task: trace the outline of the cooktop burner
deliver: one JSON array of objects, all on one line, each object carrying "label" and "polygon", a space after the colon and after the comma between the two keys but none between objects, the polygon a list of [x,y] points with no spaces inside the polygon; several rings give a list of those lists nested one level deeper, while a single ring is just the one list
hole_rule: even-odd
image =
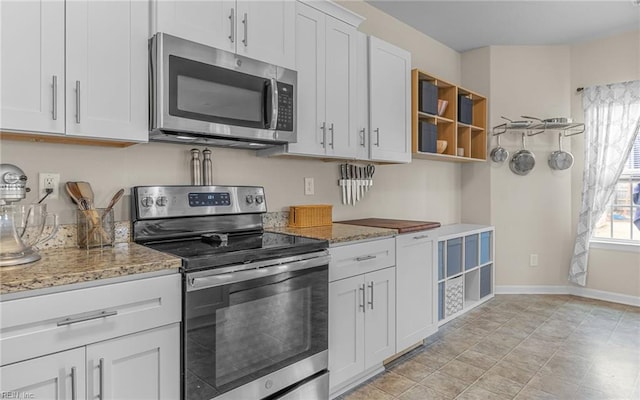
[{"label": "cooktop burner", "polygon": [[196,238],[189,238],[156,243],[148,243],[144,245],[157,250],[183,258],[183,269],[192,270],[244,263],[301,254],[326,249],[328,245],[327,241],[271,232],[261,232],[263,233],[222,235],[216,234],[205,234]]}]

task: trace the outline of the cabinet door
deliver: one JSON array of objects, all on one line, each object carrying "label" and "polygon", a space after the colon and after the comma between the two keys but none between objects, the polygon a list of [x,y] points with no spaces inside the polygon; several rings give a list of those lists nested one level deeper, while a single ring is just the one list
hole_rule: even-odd
[{"label": "cabinet door", "polygon": [[98,398],[107,400],[126,399],[180,399],[180,341],[179,324],[175,323],[164,327],[142,332],[87,346],[87,361],[88,381],[87,390],[91,399]]},{"label": "cabinet door", "polygon": [[242,55],[287,68],[295,69],[295,25],[296,5],[294,1],[285,0],[274,1],[237,0],[236,31],[236,53]]},{"label": "cabinet door", "polygon": [[325,15],[313,8],[296,1],[296,39],[295,50],[297,77],[297,143],[288,144],[288,152],[296,154],[325,155],[324,138],[324,132],[321,126],[324,120],[325,108]]},{"label": "cabinet door", "polygon": [[329,283],[329,357],[330,387],[333,388],[364,371],[364,327],[365,287],[362,275],[353,277]]},{"label": "cabinet door", "polygon": [[57,133],[64,133],[65,125],[64,82],[65,82],[64,69],[65,1],[4,1],[0,3],[1,13],[1,80],[2,84],[1,105],[1,129],[10,130]]},{"label": "cabinet door", "polygon": [[434,254],[434,246],[433,239],[427,235],[418,233],[419,234],[404,235],[397,237],[396,294],[397,323],[396,332],[397,351],[399,352],[421,341],[437,330],[435,288],[435,270],[433,262]]},{"label": "cabinet door", "polygon": [[327,129],[327,154],[342,157],[355,158],[357,140],[355,129],[356,105],[355,99],[356,91],[356,31],[354,27],[327,15],[326,20],[326,92],[325,96],[326,106],[326,113],[325,118]]},{"label": "cabinet door", "polygon": [[411,162],[410,102],[411,97],[410,84],[411,59],[410,53],[374,37],[369,36],[369,83],[371,146],[371,159],[379,161]]},{"label": "cabinet door", "polygon": [[396,319],[396,315],[395,268],[392,267],[366,274],[365,279],[367,295],[367,302],[365,310],[365,370],[381,363],[385,359],[396,353],[396,342],[395,335],[396,329],[395,325]]},{"label": "cabinet door", "polygon": [[148,141],[148,72],[149,2],[135,0],[119,1],[84,1],[66,2],[66,62],[67,134],[72,135],[131,141]]},{"label": "cabinet door", "polygon": [[155,8],[156,22],[154,32],[164,32],[168,34],[227,51],[235,52],[237,40],[236,31],[236,0],[220,0],[214,1],[192,0],[159,0],[153,2]]},{"label": "cabinet door", "polygon": [[86,398],[85,383],[85,348],[79,348],[0,367],[0,378],[2,398],[65,399],[74,399],[81,400]]},{"label": "cabinet door", "polygon": [[368,88],[368,69],[367,46],[367,35],[361,32],[356,32],[356,107],[355,124],[356,146],[356,158],[360,160],[369,160],[369,112],[368,97],[369,93]]}]

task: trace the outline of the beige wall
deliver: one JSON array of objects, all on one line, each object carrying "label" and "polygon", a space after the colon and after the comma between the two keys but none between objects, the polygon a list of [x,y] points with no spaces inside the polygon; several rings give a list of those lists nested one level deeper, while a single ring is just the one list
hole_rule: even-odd
[{"label": "beige wall", "polygon": [[[535,154],[536,166],[527,176],[518,176],[511,172],[507,162],[501,165],[490,162],[485,166],[490,170],[491,182],[491,214],[493,223],[496,227],[496,253],[496,285],[565,285],[571,246],[571,176],[569,171],[552,171],[547,164],[548,155],[557,148],[557,136],[551,132],[527,138],[527,148]],[[568,46],[494,46],[490,51],[491,98],[490,125],[494,126],[503,122],[500,116],[519,120],[523,114],[544,118],[569,115],[570,60]],[[521,133],[512,133],[503,134],[502,145],[513,154],[521,148]],[[538,254],[539,266],[529,267],[530,254]]]},{"label": "beige wall", "polygon": [[[568,267],[572,252],[582,185],[584,138],[580,135],[565,143],[565,148],[574,154],[576,162],[570,171],[550,171],[546,162],[549,153],[557,148],[557,136],[546,133],[528,139],[528,148],[536,154],[537,166],[529,176],[520,177],[511,173],[508,166],[492,163],[463,166],[461,175],[462,205],[462,221],[489,223],[496,225],[496,285],[567,285]],[[631,32],[602,40],[570,46],[494,46],[463,53],[461,62],[462,82],[465,87],[480,91],[485,90],[490,99],[489,126],[502,124],[501,115],[517,119],[524,114],[543,117],[569,116],[582,121],[581,96],[574,91],[578,87],[640,78],[640,32]],[[631,252],[591,249],[587,288],[640,297],[640,253]],[[504,134],[503,144],[512,154],[520,148],[520,138],[516,133]],[[529,267],[529,254],[539,254],[539,267]],[[488,150],[496,146],[495,139],[490,139]]]},{"label": "beige wall", "polygon": [[[581,87],[640,79],[640,30],[592,42],[571,46],[571,105],[572,115],[578,120],[583,121],[582,96],[574,90]],[[600,249],[591,249],[589,257],[589,270],[587,280],[587,288],[608,291],[640,297],[640,253],[616,251]],[[580,208],[582,184],[582,171],[584,167],[584,138],[581,134],[572,140],[575,158],[572,179],[572,213],[573,217],[572,234],[574,234]]]},{"label": "beige wall", "polygon": [[[381,217],[438,221],[444,224],[460,222],[460,168],[459,164],[419,160],[407,165],[377,165],[375,176],[375,186],[356,207],[342,205],[337,181],[339,177],[339,161],[327,162],[311,159],[260,158],[250,151],[215,148],[213,152],[214,180],[215,184],[241,184],[265,186],[269,211],[287,210],[289,205],[328,203],[334,205],[333,214],[335,220],[365,217]],[[4,163],[13,163],[24,169],[29,178],[29,184],[34,190],[28,196],[27,201],[36,202],[37,172],[56,172],[61,174],[61,181],[80,180],[89,181],[94,188],[98,205],[106,205],[111,195],[121,187],[129,188],[136,185],[189,184],[188,163],[190,146],[153,143],[137,145],[126,149],[117,149],[87,146],[1,141],[0,160]],[[413,51],[414,66],[438,73],[452,81],[459,81],[459,54],[383,13],[362,1],[344,3],[344,5],[368,18],[361,30]],[[74,208],[67,195],[63,192],[60,200],[47,200],[50,209],[61,214],[62,221],[68,223],[73,221]],[[303,187],[304,177],[314,177],[316,196],[305,196]],[[119,220],[129,219],[128,197],[115,209]]]}]

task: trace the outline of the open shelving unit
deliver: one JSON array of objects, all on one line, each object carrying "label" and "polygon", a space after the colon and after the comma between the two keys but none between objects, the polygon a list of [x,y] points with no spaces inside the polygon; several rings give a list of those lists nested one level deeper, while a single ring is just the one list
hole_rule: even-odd
[{"label": "open shelving unit", "polygon": [[[461,162],[486,161],[487,157],[487,99],[483,96],[440,79],[418,69],[412,69],[412,152],[414,158]],[[442,115],[425,113],[419,110],[419,93],[421,81],[426,81],[436,86],[438,93],[438,99],[447,101],[448,105]],[[426,122],[435,125],[437,129],[437,140],[447,140],[447,147],[443,154],[419,151],[419,138],[420,122]],[[472,124],[466,124],[458,121],[458,95],[463,95],[472,100]],[[464,148],[464,156],[457,156],[457,148]]]},{"label": "open shelving unit", "polygon": [[438,228],[438,280],[437,284],[438,294],[438,324],[441,325],[451,320],[488,300],[494,296],[494,227],[490,226],[466,224],[454,224]]}]

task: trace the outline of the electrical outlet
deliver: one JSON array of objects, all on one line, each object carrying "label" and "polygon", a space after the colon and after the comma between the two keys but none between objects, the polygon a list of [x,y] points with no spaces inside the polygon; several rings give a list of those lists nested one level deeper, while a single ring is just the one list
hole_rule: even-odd
[{"label": "electrical outlet", "polygon": [[314,187],[314,178],[311,177],[309,178],[304,177],[304,191],[305,195],[314,195],[315,192]]},{"label": "electrical outlet", "polygon": [[39,181],[38,200],[42,198],[47,194],[46,189],[53,189],[53,192],[47,196],[47,199],[58,199],[59,195],[60,174],[56,173],[39,173]]},{"label": "electrical outlet", "polygon": [[538,266],[538,255],[536,254],[530,254],[530,267],[534,267]]}]

